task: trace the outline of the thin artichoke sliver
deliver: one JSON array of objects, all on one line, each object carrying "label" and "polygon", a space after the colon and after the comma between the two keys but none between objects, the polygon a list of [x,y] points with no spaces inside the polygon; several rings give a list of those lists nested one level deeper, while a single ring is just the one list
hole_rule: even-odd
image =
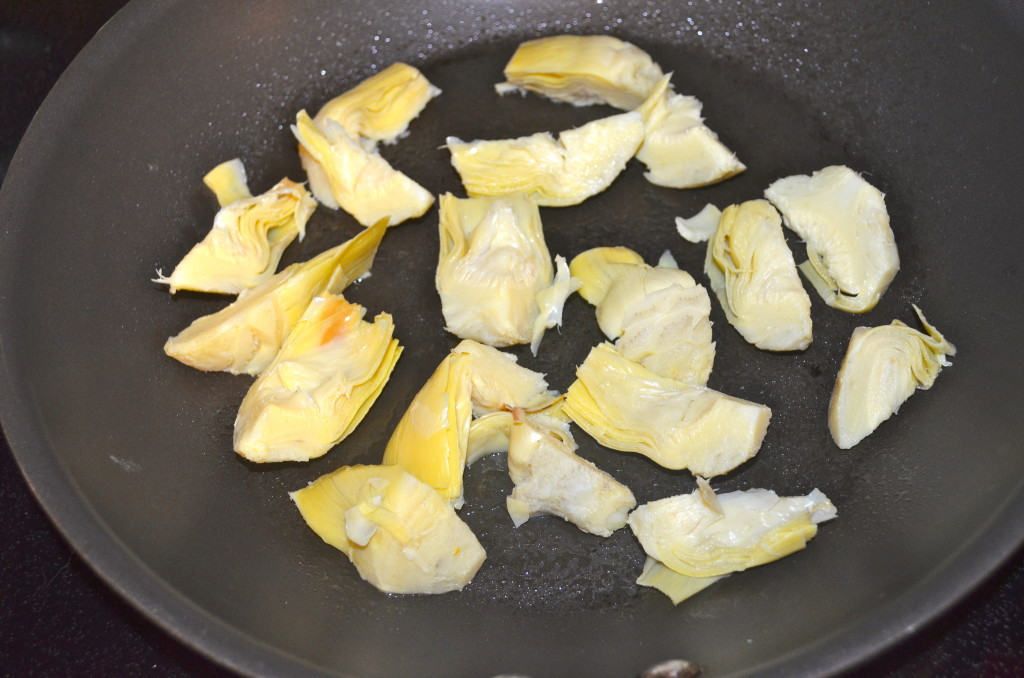
[{"label": "thin artichoke sliver", "polygon": [[323,296],[313,300],[271,364],[254,383],[243,400],[235,423],[234,446],[237,453],[253,462],[305,461],[321,456],[347,436],[377,398],[388,379],[401,350],[393,336],[393,324],[388,314],[379,314],[372,324],[363,320],[365,309],[338,296]]},{"label": "thin artichoke sliver", "polygon": [[654,588],[660,591],[670,598],[673,603],[677,605],[721,579],[726,575],[707,577],[693,577],[681,574],[667,567],[653,558],[648,557],[642,572],[636,581],[637,584]]},{"label": "thin artichoke sliver", "polygon": [[225,371],[233,373],[258,374],[270,363],[314,296],[326,292],[338,293],[371,268],[377,249],[386,229],[386,222],[382,221],[348,241],[324,252],[308,261],[291,265],[258,286],[241,294],[235,302],[218,312],[198,318],[179,334],[169,339],[164,346],[165,353],[185,364],[204,371]]}]

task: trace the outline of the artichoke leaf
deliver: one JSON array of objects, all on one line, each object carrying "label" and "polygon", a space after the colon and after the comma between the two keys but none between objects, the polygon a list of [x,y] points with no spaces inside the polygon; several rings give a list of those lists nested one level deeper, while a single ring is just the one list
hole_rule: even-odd
[{"label": "artichoke leaf", "polygon": [[447,147],[451,154],[451,161],[470,196],[496,196],[519,192],[528,193],[539,206],[568,206],[577,204],[607,188],[622,171],[643,140],[643,118],[638,112],[629,112],[596,120],[574,129],[563,131],[556,140],[550,133],[544,132],[515,139],[465,142],[455,137],[447,138]]},{"label": "artichoke leaf", "polygon": [[692,243],[707,242],[713,235],[718,226],[722,212],[714,205],[709,203],[691,218],[675,217],[675,223],[677,231],[682,238]]},{"label": "artichoke leaf", "polygon": [[444,358],[426,383],[415,396],[388,441],[382,463],[386,465],[398,465],[434,489],[448,501],[457,507],[462,505],[462,479],[468,451],[469,428],[472,418],[470,359],[466,354],[453,352]]},{"label": "artichoke leaf", "polygon": [[532,516],[553,515],[563,518],[586,532],[606,537],[625,525],[628,513],[636,506],[636,500],[630,490],[591,462],[575,454],[576,444],[565,421],[541,415],[516,417],[514,413],[508,440],[508,464],[510,476],[516,486],[507,500],[507,507],[515,525],[520,526]]},{"label": "artichoke leaf", "polygon": [[834,387],[829,408],[829,428],[834,441],[842,449],[850,449],[898,411],[899,407],[917,390],[930,390],[942,368],[950,364],[946,357],[956,355],[956,349],[925,318],[916,304],[914,309],[926,333],[916,330],[897,320],[888,325],[870,328],[861,326],[854,330]]},{"label": "artichoke leaf", "polygon": [[863,313],[873,308],[899,270],[899,257],[882,193],[847,166],[829,166],[809,176],[799,175],[777,180],[766,189],[764,196],[777,207],[786,225],[806,242],[808,261],[800,265],[800,269],[828,305],[848,312]]},{"label": "artichoke leaf", "polygon": [[708,246],[705,262],[705,271],[731,325],[750,343],[764,350],[787,351],[806,349],[812,341],[811,302],[801,283],[794,260],[783,235],[781,219],[772,205],[764,200],[753,200],[728,207],[723,211],[719,225]]},{"label": "artichoke leaf", "polygon": [[504,69],[506,81],[495,86],[499,94],[530,91],[555,100],[579,106],[604,103],[623,110],[633,110],[645,100],[657,85],[663,74],[661,69],[646,52],[632,44],[608,35],[559,35],[527,41],[520,44]]},{"label": "artichoke leaf", "polygon": [[700,490],[650,502],[638,507],[629,515],[628,523],[647,555],[673,571],[688,577],[703,578],[718,577],[774,561],[800,550],[817,534],[817,524],[837,517],[836,508],[821,491],[815,490],[805,496],[780,497],[770,490],[754,489],[717,495],[720,511],[708,505]]},{"label": "artichoke leaf", "polygon": [[310,179],[310,186],[318,201],[332,209],[342,208],[364,226],[369,226],[382,219],[388,219],[390,225],[395,225],[411,218],[422,216],[433,204],[433,195],[410,178],[394,168],[377,152],[369,152],[336,121],[328,119],[318,126],[303,109],[297,114],[296,123],[290,127],[301,146],[300,159]]},{"label": "artichoke leaf", "polygon": [[326,251],[308,261],[291,265],[259,285],[240,294],[236,301],[218,312],[198,318],[179,334],[167,340],[163,348],[167,355],[185,364],[204,371],[226,371],[232,373],[258,374],[268,366],[312,299],[325,292],[337,293],[369,271],[387,224],[382,221],[350,240]]},{"label": "artichoke leaf", "polygon": [[562,316],[565,304],[568,298],[581,287],[582,283],[577,279],[572,277],[567,263],[564,257],[556,254],[555,261],[556,274],[550,286],[539,291],[536,296],[536,302],[539,312],[535,320],[530,345],[532,355],[536,356],[544,334],[547,330],[562,324]]},{"label": "artichoke leaf", "polygon": [[352,432],[378,397],[389,378],[402,350],[393,334],[393,323],[390,315],[382,313],[371,323],[364,320],[365,308],[348,302],[338,294],[314,298],[271,364],[256,380],[242,401],[235,423],[234,448],[238,454],[253,462],[305,461],[321,456]]},{"label": "artichoke leaf", "polygon": [[202,241],[195,245],[178,264],[170,276],[157,278],[155,282],[169,285],[172,294],[181,289],[195,291],[229,294],[237,294],[260,284],[274,274],[285,248],[297,238],[303,239],[307,222],[317,204],[301,184],[284,179],[267,192],[255,197],[250,194],[241,162],[236,159],[220,164],[203,179],[215,193],[222,207],[215,216],[212,228]]},{"label": "artichoke leaf", "polygon": [[689,469],[692,473],[707,477],[724,474],[756,455],[765,435],[771,414],[768,407],[737,398],[706,388],[662,377],[621,355],[607,342],[593,348],[577,370],[577,379],[567,390],[563,407],[566,414],[602,445],[619,451],[639,453],[668,469]]},{"label": "artichoke leaf", "polygon": [[483,197],[459,199],[449,193],[441,196],[439,221],[440,247],[435,282],[440,297],[447,330],[462,338],[475,340],[493,346],[507,346],[531,341],[539,314],[537,296],[553,284],[553,265],[545,242],[538,206],[522,193],[494,198]]},{"label": "artichoke leaf", "polygon": [[648,556],[641,574],[636,581],[637,584],[654,588],[660,591],[670,598],[673,603],[677,605],[687,599],[723,578],[726,575],[707,577],[693,577],[681,574],[667,567],[658,561]]},{"label": "artichoke leaf", "polygon": [[515,409],[536,410],[550,406],[559,396],[549,389],[544,375],[519,365],[515,356],[472,340],[463,340],[453,349],[453,353],[463,356],[467,362],[471,393],[472,409],[475,416],[481,416],[489,412],[508,411]]},{"label": "artichoke leaf", "polygon": [[473,533],[442,497],[429,486],[397,466],[346,466],[321,477],[306,487],[290,493],[307,525],[325,542],[347,555],[361,577],[383,592],[399,594],[439,593],[460,590],[471,581],[487,555]]},{"label": "artichoke leaf", "polygon": [[693,188],[715,184],[744,171],[747,167],[719,139],[717,135],[704,124],[701,114],[703,104],[694,97],[672,92],[667,74],[654,89],[648,98],[637,110],[643,114],[645,126],[643,142],[635,157],[648,167],[644,177],[653,184],[671,188]]}]

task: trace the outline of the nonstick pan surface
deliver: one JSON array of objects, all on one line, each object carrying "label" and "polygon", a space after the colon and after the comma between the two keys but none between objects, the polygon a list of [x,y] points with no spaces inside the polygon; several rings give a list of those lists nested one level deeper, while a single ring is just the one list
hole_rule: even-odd
[{"label": "nonstick pan surface", "polygon": [[[668,657],[692,658],[711,676],[822,675],[839,671],[904,636],[970,589],[1023,540],[1021,362],[1015,339],[1023,329],[1016,191],[1022,168],[1021,17],[997,5],[883,3],[823,8],[808,4],[514,3],[248,4],[134,3],[112,21],[74,63],[39,113],[12,165],[0,202],[5,245],[0,276],[4,430],[34,491],[68,538],[112,585],[174,634],[242,673],[279,675],[627,676]],[[432,278],[437,248],[436,211],[388,233],[371,277],[347,293],[372,312],[392,312],[406,353],[369,419],[340,447],[311,464],[255,468],[230,452],[231,421],[249,379],[190,371],[161,354],[162,340],[224,300],[184,294],[175,299],[149,281],[157,267],[169,268],[205,233],[216,207],[199,180],[211,166],[241,156],[258,191],[286,175],[303,179],[287,127],[299,108],[313,109],[377,69],[400,59],[415,64],[444,91],[386,157],[434,192],[461,190],[441,145],[445,136],[495,138],[572,127],[610,112],[493,94],[503,64],[520,39],[562,32],[609,32],[644,47],[669,71],[678,90],[702,98],[708,122],[751,168],[745,174],[708,190],[676,191],[649,186],[633,164],[607,192],[575,208],[543,210],[549,249],[569,257],[594,245],[628,244],[652,262],[666,248],[699,279],[704,249],[678,239],[671,218],[759,196],[772,179],[837,163],[854,166],[885,192],[904,266],[878,308],[859,318],[814,303],[815,343],[800,355],[766,355],[744,344],[715,307],[716,364],[711,386],[772,406],[773,422],[759,457],[715,484],[719,490],[769,487],[785,495],[822,488],[841,510],[803,553],[727,579],[680,606],[633,583],[644,556],[626,530],[604,541],[548,517],[512,529],[503,505],[511,486],[498,456],[469,469],[465,517],[489,551],[488,562],[465,592],[433,597],[385,597],[361,582],[345,559],[306,530],[286,493],[343,464],[375,462],[405,405],[456,339],[444,332]],[[844,453],[833,446],[824,423],[828,395],[851,330],[858,325],[912,320],[914,302],[960,349],[952,367],[860,446]],[[515,352],[562,390],[599,334],[590,307],[577,297],[568,304],[564,330],[548,334],[537,359]],[[693,489],[689,475],[664,472],[641,458],[600,449],[581,433],[582,453],[630,485],[640,502]],[[359,231],[350,218],[321,208],[285,263],[303,259]]]}]

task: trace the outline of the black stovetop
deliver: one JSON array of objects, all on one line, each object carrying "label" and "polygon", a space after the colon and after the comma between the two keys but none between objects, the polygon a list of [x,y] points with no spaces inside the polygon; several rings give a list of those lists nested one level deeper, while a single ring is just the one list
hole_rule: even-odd
[{"label": "black stovetop", "polygon": [[[17,468],[6,441],[0,438],[0,669],[0,676],[228,676],[235,675],[177,641],[120,598],[72,551],[38,505]],[[848,674],[847,678],[1001,677],[1024,676],[1024,552],[1019,552],[976,591],[904,643]],[[4,176],[21,136],[50,88],[82,47],[125,2],[121,0],[78,2],[71,0],[5,0],[0,6],[0,179]]]}]

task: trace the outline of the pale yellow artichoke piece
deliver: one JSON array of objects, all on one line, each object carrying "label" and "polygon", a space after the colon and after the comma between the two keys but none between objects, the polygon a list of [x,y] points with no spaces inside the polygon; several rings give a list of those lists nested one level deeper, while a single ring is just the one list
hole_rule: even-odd
[{"label": "pale yellow artichoke piece", "polygon": [[468,194],[472,196],[497,196],[520,192],[528,193],[539,206],[567,206],[577,204],[607,188],[625,167],[629,159],[633,157],[643,138],[643,119],[639,113],[629,112],[600,119],[561,133],[557,141],[547,132],[515,139],[465,142],[452,136],[447,139],[452,164],[458,172]]},{"label": "pale yellow artichoke piece", "polygon": [[328,295],[313,299],[272,363],[256,380],[243,400],[235,422],[234,449],[238,454],[253,462],[305,461],[322,456],[352,432],[376,400],[389,378],[402,349],[393,337],[393,323],[390,315],[382,313],[371,323],[364,320],[365,308],[348,302],[339,295]]},{"label": "pale yellow artichoke piece", "polygon": [[397,464],[432,488],[455,506],[462,506],[462,480],[468,449],[469,428],[472,416],[470,360],[465,354],[453,352],[444,358],[433,374],[416,395],[399,422],[386,447],[382,464]]},{"label": "pale yellow artichoke piece", "polygon": [[451,351],[467,360],[467,369],[471,386],[471,397],[473,413],[478,416],[497,411],[509,411],[514,409],[535,410],[549,406],[558,398],[557,394],[549,389],[544,375],[519,365],[515,356],[472,340],[463,340]]},{"label": "pale yellow artichoke piece", "polygon": [[578,106],[605,103],[624,110],[632,110],[641,104],[656,86],[663,74],[661,69],[646,52],[632,44],[608,35],[577,36],[573,35],[561,35],[531,40],[520,44],[503,71],[507,81],[495,86],[499,94],[528,91]]},{"label": "pale yellow artichoke piece", "polygon": [[828,305],[848,312],[861,313],[873,309],[899,269],[899,256],[882,193],[847,166],[829,166],[809,176],[799,175],[777,180],[766,189],[765,196],[780,210],[786,225],[806,242],[808,261],[800,265],[800,269]]},{"label": "pale yellow artichoke piece", "polygon": [[208,172],[203,178],[203,182],[215,195],[221,207],[225,207],[235,202],[253,197],[248,186],[247,176],[242,162],[238,157],[220,164]]},{"label": "pale yellow artichoke piece", "polygon": [[765,435],[771,414],[768,407],[726,395],[716,391],[661,377],[638,364],[623,357],[609,344],[603,343],[594,348],[577,370],[577,379],[567,391],[563,410],[580,426],[604,446],[621,451],[639,453],[668,469],[688,469],[695,474],[710,477],[726,473],[755,455]]},{"label": "pale yellow artichoke piece", "polygon": [[[237,169],[225,170],[225,166],[234,168],[237,161],[228,161],[207,174],[207,183],[216,193],[223,206],[215,216],[213,227],[203,240],[191,249],[168,277],[159,277],[156,282],[168,284],[172,294],[181,289],[204,292],[236,294],[256,286],[274,274],[284,250],[297,236],[301,241],[308,221],[317,204],[301,184],[284,179],[267,192],[256,197],[251,196],[244,182],[244,173],[238,178]],[[230,180],[231,175],[243,182],[235,186]],[[224,201],[232,198],[237,199],[224,205]]]},{"label": "pale yellow artichoke piece", "polygon": [[486,553],[473,533],[443,498],[429,486],[397,466],[346,466],[321,477],[306,487],[290,494],[306,523],[325,542],[347,555],[361,577],[383,592],[399,594],[439,593],[460,590],[471,581],[485,559]]},{"label": "pale yellow artichoke piece", "polygon": [[508,511],[517,527],[536,515],[556,515],[589,533],[607,537],[626,524],[627,515],[637,504],[630,490],[591,462],[580,457],[575,452],[576,446],[567,424],[558,419],[538,415],[531,417],[514,417],[508,441],[508,460],[509,474],[515,486],[507,501]]},{"label": "pale yellow artichoke piece", "polygon": [[330,119],[339,124],[353,140],[363,140],[365,149],[371,152],[378,141],[390,145],[406,134],[409,125],[422,111],[430,101],[441,93],[419,70],[400,61],[367,78],[351,89],[332,99],[323,106],[313,120],[320,126]]},{"label": "pale yellow artichoke piece", "polygon": [[753,200],[727,207],[722,214],[717,230],[708,245],[705,263],[705,272],[730,324],[750,343],[764,350],[789,351],[806,349],[812,341],[811,302],[801,283],[793,257],[783,235],[781,217],[767,200]]},{"label": "pale yellow artichoke piece", "polygon": [[474,419],[471,423],[469,429],[466,463],[467,467],[485,456],[508,451],[509,437],[513,420],[513,413],[509,411],[497,411],[487,413]]},{"label": "pale yellow artichoke piece", "polygon": [[435,282],[440,297],[447,330],[463,339],[471,339],[493,346],[506,346],[530,342],[540,310],[537,300],[538,294],[552,286],[553,266],[545,241],[538,207],[529,197],[521,193],[495,198],[484,197],[460,199],[447,192],[439,200],[440,250]]},{"label": "pale yellow artichoke piece", "polygon": [[829,412],[829,429],[836,444],[842,449],[850,449],[898,411],[899,407],[918,389],[930,389],[942,368],[951,364],[945,357],[956,355],[956,349],[927,320],[915,304],[914,309],[927,333],[920,332],[897,320],[888,325],[871,328],[859,327],[854,330],[833,390]]},{"label": "pale yellow artichoke piece", "polygon": [[313,298],[325,292],[337,293],[369,271],[387,224],[382,221],[348,241],[324,252],[308,261],[291,265],[259,285],[240,294],[237,300],[220,311],[198,318],[179,334],[169,339],[164,346],[165,354],[185,364],[204,371],[226,371],[231,373],[259,374],[269,365]]},{"label": "pale yellow artichoke piece", "polygon": [[718,183],[745,170],[746,166],[718,138],[703,122],[701,102],[694,97],[674,93],[668,83],[669,76],[665,76],[638,110],[643,114],[645,123],[644,140],[636,155],[637,159],[647,166],[646,178],[653,184],[671,188],[693,188]]},{"label": "pale yellow artichoke piece", "polygon": [[709,203],[699,212],[690,218],[676,217],[675,222],[677,231],[682,238],[692,243],[707,242],[713,235],[717,228],[722,212],[714,205]]},{"label": "pale yellow artichoke piece", "polygon": [[717,495],[717,506],[710,505],[700,490],[639,505],[629,516],[628,523],[647,555],[672,570],[688,577],[705,578],[722,576],[774,561],[800,550],[817,534],[817,524],[837,517],[836,508],[822,492],[815,490],[805,496],[780,497],[770,490],[756,489]]},{"label": "pale yellow artichoke piece", "polygon": [[642,572],[636,581],[637,584],[654,588],[668,596],[676,605],[698,593],[725,576],[699,577],[693,577],[681,574],[669,568],[649,556]]},{"label": "pale yellow artichoke piece", "polygon": [[702,386],[707,382],[713,365],[715,352],[710,319],[710,300],[706,290],[687,273],[677,268],[649,266],[634,252],[625,248],[602,247],[583,252],[574,259],[569,270],[582,281],[581,295],[595,302],[598,324],[608,338],[616,341],[616,347],[624,357],[637,362],[661,376]]},{"label": "pale yellow artichoke piece", "polygon": [[310,186],[318,201],[334,210],[340,207],[364,226],[368,226],[386,218],[391,226],[409,219],[421,216],[433,205],[433,195],[407,176],[395,169],[377,152],[369,152],[338,123],[329,119],[319,126],[303,110],[298,113],[295,125],[290,128],[301,145],[300,157],[310,179]]},{"label": "pale yellow artichoke piece", "polygon": [[555,276],[551,285],[539,291],[536,296],[536,303],[540,311],[535,319],[531,341],[531,353],[536,357],[543,335],[547,330],[557,326],[561,327],[564,306],[569,296],[578,290],[582,284],[578,279],[572,277],[567,263],[564,257],[560,255],[555,255]]}]

